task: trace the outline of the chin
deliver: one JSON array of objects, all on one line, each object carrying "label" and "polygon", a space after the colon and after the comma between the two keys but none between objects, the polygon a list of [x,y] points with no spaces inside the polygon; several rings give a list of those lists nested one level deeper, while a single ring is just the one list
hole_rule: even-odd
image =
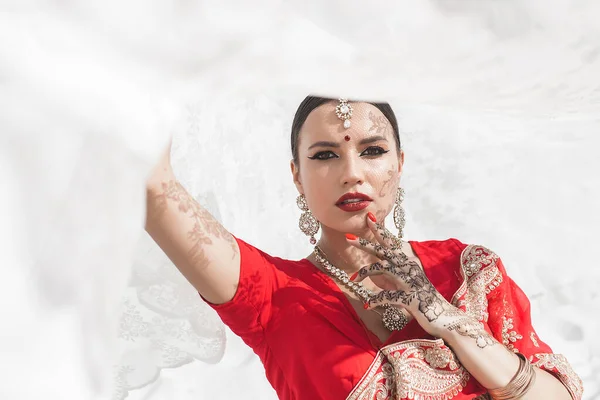
[{"label": "chin", "polygon": [[337,223],[333,225],[334,229],[344,233],[348,233],[359,234],[366,232],[370,230],[367,224],[366,217],[368,211],[366,210],[363,212],[357,213],[349,217],[347,217],[345,221],[336,221]]}]

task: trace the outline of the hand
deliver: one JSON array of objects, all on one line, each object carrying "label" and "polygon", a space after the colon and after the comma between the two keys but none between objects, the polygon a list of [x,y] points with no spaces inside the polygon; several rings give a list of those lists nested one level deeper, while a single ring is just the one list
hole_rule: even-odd
[{"label": "hand", "polygon": [[348,240],[352,245],[377,257],[381,260],[370,265],[362,267],[354,277],[354,281],[359,282],[369,276],[375,284],[384,289],[372,297],[367,304],[369,308],[389,304],[406,309],[430,335],[441,337],[449,332],[447,324],[465,316],[463,312],[452,305],[437,291],[418,264],[414,261],[410,261],[407,256],[401,249],[401,241],[385,228],[382,224],[378,224],[374,221],[375,217],[371,213],[366,222],[373,233],[377,243],[373,243],[363,238],[349,236]]}]

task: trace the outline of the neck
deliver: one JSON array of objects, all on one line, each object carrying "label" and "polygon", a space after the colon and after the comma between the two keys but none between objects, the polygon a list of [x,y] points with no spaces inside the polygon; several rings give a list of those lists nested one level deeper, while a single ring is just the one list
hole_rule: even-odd
[{"label": "neck", "polygon": [[[378,258],[364,251],[349,244],[343,232],[334,231],[323,226],[321,237],[318,243],[319,248],[323,251],[328,261],[336,267],[351,275],[358,271],[362,267],[378,261]],[[357,236],[368,240],[374,242],[375,238],[371,231],[357,233]]]}]

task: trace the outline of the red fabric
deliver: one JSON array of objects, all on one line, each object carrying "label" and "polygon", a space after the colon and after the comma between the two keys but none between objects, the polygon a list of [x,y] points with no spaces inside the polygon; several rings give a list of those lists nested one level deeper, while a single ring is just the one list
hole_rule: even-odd
[{"label": "red fabric", "polygon": [[[260,358],[265,368],[267,378],[275,389],[280,399],[288,400],[295,399],[345,399],[367,371],[379,349],[386,345],[410,339],[433,339],[413,320],[402,331],[393,333],[386,343],[381,343],[377,337],[366,329],[347,299],[331,278],[316,268],[307,260],[293,261],[271,256],[237,238],[241,254],[240,282],[233,300],[221,305],[211,305],[230,329],[244,340]],[[441,294],[450,301],[463,282],[460,264],[461,251],[467,246],[454,238],[443,241],[409,242],[421,262],[428,277]],[[527,298],[507,276],[500,286],[490,293],[490,313],[489,328],[497,339],[502,343],[502,310],[510,309],[520,331],[531,330]],[[472,378],[456,399],[470,399],[486,391]],[[519,350],[527,356],[539,351],[550,353],[550,348],[538,339],[538,347],[534,347],[530,340],[520,342]],[[502,275],[506,275],[505,269],[501,267]]]}]

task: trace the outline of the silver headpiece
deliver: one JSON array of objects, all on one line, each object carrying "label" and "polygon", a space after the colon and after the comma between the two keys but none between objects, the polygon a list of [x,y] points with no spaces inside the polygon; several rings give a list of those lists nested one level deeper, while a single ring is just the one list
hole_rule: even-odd
[{"label": "silver headpiece", "polygon": [[340,98],[339,103],[336,107],[336,113],[337,117],[343,121],[343,125],[346,129],[350,128],[351,124],[350,120],[352,116],[353,109],[351,105],[349,104],[347,99]]}]

